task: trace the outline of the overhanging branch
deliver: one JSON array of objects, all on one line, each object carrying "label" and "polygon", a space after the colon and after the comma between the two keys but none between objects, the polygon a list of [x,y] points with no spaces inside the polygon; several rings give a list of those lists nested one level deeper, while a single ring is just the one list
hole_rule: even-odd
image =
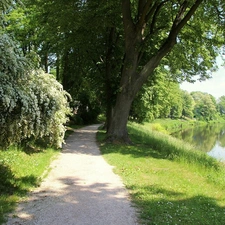
[{"label": "overhanging branch", "polygon": [[187,23],[203,1],[204,0],[196,0],[195,2],[186,14],[187,15],[184,15],[186,10],[187,10],[188,5],[187,4],[188,2],[186,1],[182,4],[176,17],[173,23],[173,25],[167,39],[158,51],[148,62],[144,67],[141,72],[137,75],[136,80],[133,80],[136,82],[136,86],[137,88],[143,84],[147,78],[149,74],[151,74],[154,70],[159,64],[162,58],[171,51],[171,50],[176,43],[176,40],[177,36],[181,30]]},{"label": "overhanging branch", "polygon": [[[178,34],[181,30],[187,23],[194,14],[200,5],[203,1],[204,0],[196,0],[195,2],[185,16],[184,15],[185,12],[188,6],[188,1],[184,1],[184,2],[181,6],[179,11],[173,23],[169,37],[171,36],[173,37],[178,35]],[[183,20],[182,18],[183,16]]]}]

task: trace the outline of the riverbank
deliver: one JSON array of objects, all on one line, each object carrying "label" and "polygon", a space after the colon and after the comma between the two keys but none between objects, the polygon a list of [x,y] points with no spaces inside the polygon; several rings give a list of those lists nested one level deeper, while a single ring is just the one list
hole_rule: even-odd
[{"label": "riverbank", "polygon": [[225,120],[221,118],[220,120],[215,120],[207,122],[208,121],[202,121],[187,119],[172,119],[166,118],[164,119],[157,119],[151,122],[145,122],[144,124],[145,126],[150,128],[153,130],[169,134],[180,131],[180,130],[184,130],[194,126],[203,126],[208,124],[225,123]]},{"label": "riverbank", "polygon": [[129,126],[129,133],[134,145],[132,146],[107,144],[103,142],[104,136],[104,132],[98,133],[98,138],[101,144],[100,148],[106,160],[115,167],[115,172],[121,176],[132,197],[133,202],[138,206],[144,224],[187,224],[185,225],[200,224],[208,225],[215,224],[225,224],[225,197],[224,190],[225,184],[224,177],[225,169],[223,164],[208,156],[204,153],[195,151],[192,147],[180,141],[165,134],[153,131],[147,126],[131,123]]}]

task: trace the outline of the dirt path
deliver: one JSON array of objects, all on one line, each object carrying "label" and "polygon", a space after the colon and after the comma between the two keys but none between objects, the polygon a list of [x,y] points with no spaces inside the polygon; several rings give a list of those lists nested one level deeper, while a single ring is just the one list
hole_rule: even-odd
[{"label": "dirt path", "polygon": [[99,148],[96,144],[95,137],[98,125],[94,125],[77,130],[68,138],[61,154],[51,165],[52,169],[48,176],[43,182],[40,187],[30,194],[29,199],[25,202],[19,204],[15,212],[8,219],[7,225],[97,225],[137,225],[136,212],[128,199],[128,194],[119,177],[112,172],[112,167],[108,165],[100,154]]}]

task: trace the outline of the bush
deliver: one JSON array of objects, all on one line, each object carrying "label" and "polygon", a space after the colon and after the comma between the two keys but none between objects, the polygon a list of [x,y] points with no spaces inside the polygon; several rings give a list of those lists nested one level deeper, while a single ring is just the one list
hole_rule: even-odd
[{"label": "bush", "polygon": [[43,139],[52,146],[61,147],[65,131],[64,125],[67,120],[67,116],[70,112],[68,105],[68,100],[69,96],[63,89],[61,84],[57,82],[53,76],[45,73],[41,70],[32,70],[32,66],[26,58],[22,57],[14,42],[5,34],[0,35],[0,147],[6,148],[12,144],[24,141],[28,142]]},{"label": "bush", "polygon": [[15,82],[13,83],[7,82],[7,77],[0,76],[0,125],[1,129],[0,142],[3,148],[15,143],[19,143],[25,140],[28,142],[42,138],[46,140],[51,146],[61,147],[65,131],[64,126],[67,120],[67,114],[69,114],[70,110],[67,103],[68,95],[62,88],[62,86],[56,81],[54,77],[41,71],[37,71],[32,73],[24,82]]},{"label": "bush", "polygon": [[155,131],[161,132],[164,133],[168,133],[162,125],[158,123],[153,123],[152,126],[152,130]]}]

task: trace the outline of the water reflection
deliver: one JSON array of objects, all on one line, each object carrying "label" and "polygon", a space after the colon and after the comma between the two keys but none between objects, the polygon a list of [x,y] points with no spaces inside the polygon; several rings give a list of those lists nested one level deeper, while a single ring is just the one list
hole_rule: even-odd
[{"label": "water reflection", "polygon": [[172,134],[172,136],[177,137],[175,138],[181,139],[193,145],[198,149],[202,151],[207,152],[207,154],[220,160],[225,160],[225,124],[214,124],[216,125],[196,126],[192,127],[191,129],[185,130]]}]

